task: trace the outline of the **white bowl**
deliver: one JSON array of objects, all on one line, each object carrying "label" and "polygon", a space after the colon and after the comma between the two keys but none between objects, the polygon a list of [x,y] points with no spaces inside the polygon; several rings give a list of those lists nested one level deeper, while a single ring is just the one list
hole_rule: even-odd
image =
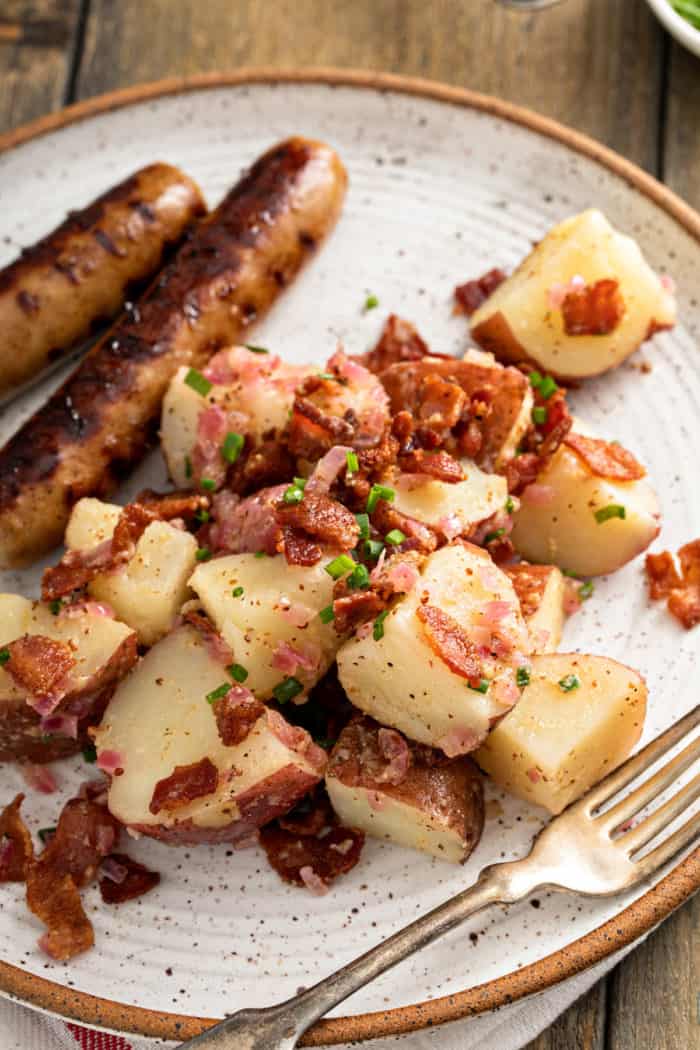
[{"label": "white bowl", "polygon": [[684,18],[674,10],[669,0],[646,0],[649,6],[670,34],[681,44],[700,58],[700,30],[696,29]]}]

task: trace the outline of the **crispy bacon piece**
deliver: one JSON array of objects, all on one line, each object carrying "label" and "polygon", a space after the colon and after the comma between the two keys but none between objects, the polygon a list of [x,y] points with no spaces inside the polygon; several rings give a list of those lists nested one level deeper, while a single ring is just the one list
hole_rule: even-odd
[{"label": "crispy bacon piece", "polygon": [[595,475],[613,480],[626,481],[636,480],[645,476],[646,470],[636,459],[633,454],[619,444],[614,444],[603,440],[569,432],[562,441],[581,458]]},{"label": "crispy bacon piece", "polygon": [[264,489],[242,500],[233,493],[223,490],[215,495],[212,502],[213,524],[207,528],[204,534],[209,545],[213,550],[231,553],[254,553],[262,551],[272,556],[282,551],[282,531],[275,513],[275,507],[288,485],[279,485]]},{"label": "crispy bacon piece", "polygon": [[94,929],[84,910],[78,888],[70,874],[59,874],[51,871],[45,872],[41,869],[37,872],[30,866],[27,882],[27,903],[29,908],[47,927],[47,931],[39,940],[39,946],[46,954],[59,961],[66,961],[91,948],[94,943]]},{"label": "crispy bacon piece", "polygon": [[694,540],[679,549],[680,575],[676,571],[672,556],[668,551],[658,555],[646,555],[646,569],[651,598],[667,596],[667,605],[669,610],[687,630],[700,623],[700,540]]},{"label": "crispy bacon piece", "polygon": [[213,793],[216,789],[218,781],[218,772],[216,766],[206,757],[197,762],[181,766],[176,766],[172,774],[156,783],[148,809],[154,815],[165,809],[172,810],[186,805],[196,799]]},{"label": "crispy bacon piece", "polygon": [[253,448],[245,458],[239,457],[233,468],[229,468],[226,486],[235,493],[245,495],[253,493],[264,487],[279,485],[294,475],[296,467],[295,459],[276,435],[265,440]]},{"label": "crispy bacon piece", "polygon": [[421,553],[430,553],[435,550],[438,544],[435,532],[427,525],[411,517],[400,512],[389,503],[380,499],[371,517],[373,526],[384,536],[393,529],[398,529],[408,538],[400,546],[401,551],[415,550]]},{"label": "crispy bacon piece", "polygon": [[305,886],[317,894],[325,893],[336,878],[352,869],[358,863],[365,837],[363,833],[342,827],[325,825],[317,835],[284,830],[277,822],[262,828],[260,832],[260,841],[271,865],[284,881],[301,886]]},{"label": "crispy bacon piece", "polygon": [[355,434],[355,427],[352,422],[325,412],[307,397],[297,396],[294,402],[292,414],[288,429],[287,442],[289,450],[295,455],[305,459],[318,460],[334,445],[343,444],[351,444]]},{"label": "crispy bacon piece", "polygon": [[108,570],[113,565],[111,540],[107,540],[89,551],[73,550],[67,551],[57,565],[49,567],[44,571],[42,578],[42,598],[46,601],[52,601],[84,587],[100,573]]},{"label": "crispy bacon piece", "polygon": [[467,395],[461,387],[454,381],[448,378],[444,378],[438,374],[429,374],[422,381],[419,390],[418,418],[424,426],[441,430],[449,430],[459,422],[468,403]]},{"label": "crispy bacon piece", "polygon": [[477,310],[506,279],[507,275],[499,268],[493,268],[476,279],[470,280],[455,288],[454,293],[457,309],[470,317]]},{"label": "crispy bacon piece", "polygon": [[357,543],[360,535],[360,528],[354,515],[342,504],[326,495],[322,494],[309,493],[297,504],[278,503],[276,507],[277,518],[283,527],[287,526],[300,531],[331,546],[346,550],[352,549]]},{"label": "crispy bacon piece", "polygon": [[514,494],[520,494],[529,485],[535,481],[540,471],[540,460],[537,454],[525,452],[517,456],[505,464],[505,472],[509,493]]},{"label": "crispy bacon piece", "polygon": [[123,877],[117,881],[104,875],[99,879],[99,887],[102,900],[109,904],[118,904],[142,896],[160,883],[160,874],[149,869],[125,854],[116,853],[110,855],[108,859],[124,870]]},{"label": "crispy bacon piece", "polygon": [[523,561],[516,564],[508,566],[504,570],[510,579],[519,602],[523,616],[527,619],[535,614],[541,603],[542,599],[552,567],[548,565],[531,564]]},{"label": "crispy bacon piece", "polygon": [[665,551],[658,554],[647,554],[645,564],[650,598],[655,600],[668,597],[673,590],[682,587],[682,581],[677,569],[671,552]]},{"label": "crispy bacon piece", "polygon": [[571,429],[573,421],[566,400],[565,391],[560,389],[553,394],[547,401],[543,401],[538,391],[536,392],[535,401],[537,405],[545,405],[547,410],[547,417],[544,423],[539,425],[535,428],[538,439],[543,439],[537,446],[536,450],[540,458],[540,465],[543,466],[547,460],[557,449]]},{"label": "crispy bacon piece", "polygon": [[381,771],[377,778],[378,781],[398,785],[404,781],[410,767],[412,758],[410,749],[406,740],[397,730],[381,727],[378,732],[377,740],[380,752],[386,763],[386,767]]},{"label": "crispy bacon piece", "polygon": [[390,314],[386,321],[378,342],[372,350],[353,359],[377,375],[390,365],[399,362],[417,360],[430,353],[429,348],[413,325],[394,314]]},{"label": "crispy bacon piece", "polygon": [[378,594],[371,590],[355,590],[335,599],[333,603],[334,621],[333,621],[335,629],[338,634],[344,634],[354,629],[361,624],[374,619],[386,607],[386,603]]},{"label": "crispy bacon piece", "polygon": [[150,489],[140,491],[134,502],[143,506],[149,511],[157,515],[158,520],[165,521],[170,521],[177,518],[190,519],[198,512],[209,508],[211,500],[207,494],[193,492],[189,490],[178,490],[168,493],[163,493]]},{"label": "crispy bacon piece", "polygon": [[482,676],[482,666],[477,647],[458,623],[448,614],[437,607],[426,604],[418,606],[416,614],[421,624],[427,641],[438,657],[456,674],[467,679],[470,685],[478,685]]},{"label": "crispy bacon piece", "polygon": [[10,654],[5,669],[19,686],[27,691],[32,697],[61,697],[66,691],[67,676],[76,663],[75,657],[67,644],[41,635],[25,635],[11,642],[6,647]]},{"label": "crispy bacon piece", "polygon": [[20,792],[0,813],[0,882],[22,882],[26,880],[27,867],[33,861],[34,853],[31,835],[20,813],[20,808],[25,796]]},{"label": "crispy bacon piece", "polygon": [[234,746],[242,742],[249,734],[256,722],[265,713],[265,707],[253,694],[249,689],[239,685],[234,685],[225,696],[215,702],[213,706],[219,736],[224,746]]},{"label": "crispy bacon piece", "polygon": [[284,551],[287,562],[291,565],[297,565],[310,566],[316,564],[320,559],[322,555],[321,547],[302,533],[290,527],[286,527],[282,530],[283,534]]},{"label": "crispy bacon piece", "polygon": [[446,483],[453,484],[464,480],[465,474],[461,464],[452,456],[443,450],[436,452],[427,452],[421,449],[417,449],[400,456],[399,463],[401,470],[407,473],[424,474]]},{"label": "crispy bacon piece", "polygon": [[668,608],[672,615],[682,624],[685,629],[690,629],[700,622],[700,587],[693,586],[672,591],[668,599]]},{"label": "crispy bacon piece", "polygon": [[125,560],[132,556],[136,544],[150,524],[158,519],[155,510],[139,503],[131,503],[124,507],[117,522],[112,537],[112,560],[113,564],[121,560]]},{"label": "crispy bacon piece", "polygon": [[234,658],[233,651],[205,614],[200,611],[192,609],[187,611],[183,617],[184,621],[196,629],[200,635],[210,656],[225,667],[231,664]]},{"label": "crispy bacon piece", "polygon": [[625,313],[625,304],[619,289],[619,282],[615,279],[607,279],[599,280],[580,289],[572,289],[566,295],[561,305],[563,318],[564,330],[568,336],[591,335],[607,335],[615,330]]}]

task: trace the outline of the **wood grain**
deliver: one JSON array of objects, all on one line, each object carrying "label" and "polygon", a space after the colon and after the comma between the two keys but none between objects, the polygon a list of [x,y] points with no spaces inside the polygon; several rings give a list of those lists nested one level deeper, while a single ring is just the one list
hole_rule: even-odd
[{"label": "wood grain", "polygon": [[79,11],[79,0],[33,0],[32,4],[24,0],[1,0],[0,9],[0,130],[11,128],[62,106],[70,69]]},{"label": "wood grain", "polygon": [[664,133],[663,166],[664,180],[693,206],[700,210],[700,60],[673,42],[669,49],[668,90]]},{"label": "wood grain", "polygon": [[575,1003],[535,1040],[530,1043],[525,1050],[607,1050],[605,1042],[607,982],[603,979],[583,997]]}]

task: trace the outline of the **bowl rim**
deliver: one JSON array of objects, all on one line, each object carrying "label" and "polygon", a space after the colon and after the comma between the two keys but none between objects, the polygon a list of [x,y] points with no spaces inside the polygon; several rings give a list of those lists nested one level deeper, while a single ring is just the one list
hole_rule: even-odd
[{"label": "bowl rim", "polygon": [[[700,214],[660,182],[633,163],[587,135],[533,111],[498,98],[424,78],[357,69],[318,67],[300,69],[263,66],[184,77],[173,77],[120,89],[77,103],[0,135],[0,155],[39,137],[94,116],[155,99],[197,91],[254,84],[321,85],[412,95],[485,113],[532,130],[583,155],[613,172],[671,216],[700,246]],[[301,1041],[301,1046],[325,1046],[401,1035],[487,1012],[546,989],[595,965],[652,930],[700,889],[700,847],[696,848],[648,891],[602,925],[543,958],[493,980],[444,997],[387,1010],[320,1020]],[[216,1019],[162,1012],[109,1000],[65,986],[0,960],[0,992],[38,1009],[87,1026],[116,1032],[179,1041],[190,1038],[216,1023]]]},{"label": "bowl rim", "polygon": [[669,0],[647,0],[648,5],[667,31],[673,35],[675,39],[694,54],[700,55],[700,30],[694,26],[678,12],[674,8]]}]

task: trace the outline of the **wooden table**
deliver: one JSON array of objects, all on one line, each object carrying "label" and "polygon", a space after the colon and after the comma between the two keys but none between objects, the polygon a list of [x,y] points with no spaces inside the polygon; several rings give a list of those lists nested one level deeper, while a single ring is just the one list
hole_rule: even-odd
[{"label": "wooden table", "polygon": [[[74,101],[142,81],[257,64],[355,66],[425,76],[505,97],[558,119],[599,138],[662,179],[694,206],[700,208],[700,63],[669,40],[641,0],[568,0],[534,15],[499,7],[491,0],[195,0],[0,0],[0,131]],[[675,915],[613,973],[531,1045],[530,1050],[686,1050],[700,1047],[700,896]]]}]

